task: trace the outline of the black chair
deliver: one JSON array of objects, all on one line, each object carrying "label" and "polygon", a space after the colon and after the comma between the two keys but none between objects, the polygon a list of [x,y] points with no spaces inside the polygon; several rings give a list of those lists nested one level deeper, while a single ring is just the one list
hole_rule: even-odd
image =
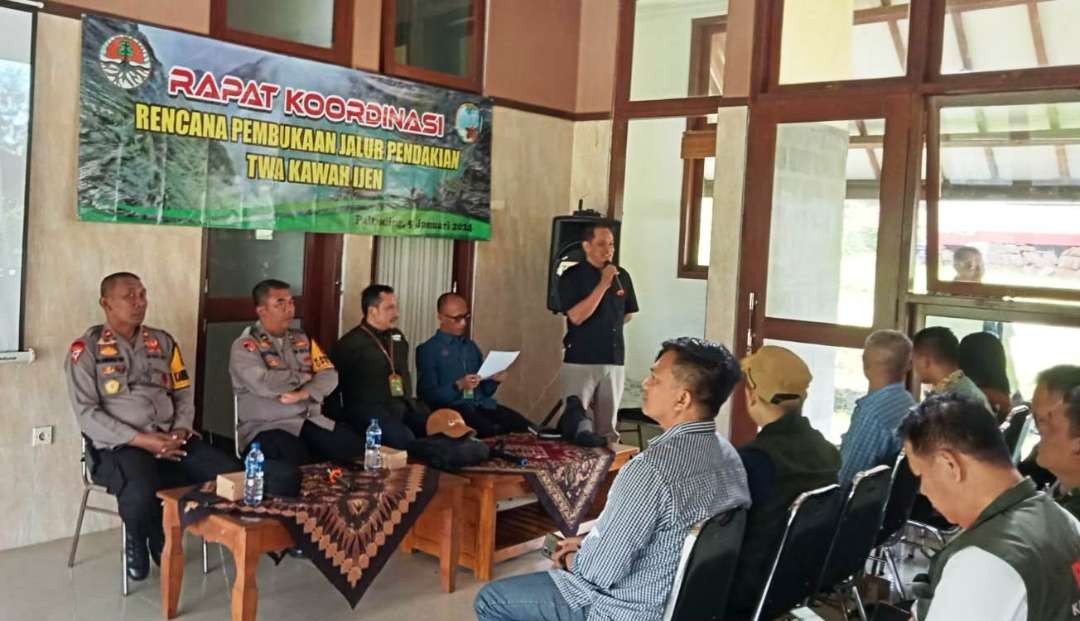
[{"label": "black chair", "polygon": [[1031,407],[1024,405],[1014,407],[1000,427],[1008,448],[1013,457],[1014,463],[1019,463],[1020,459],[1019,452],[1023,446],[1023,441],[1030,430]]},{"label": "black chair", "polygon": [[755,611],[751,620],[773,619],[791,610],[815,593],[836,527],[838,514],[843,500],[840,485],[833,484],[803,493],[793,502],[789,510],[787,523]]},{"label": "black chair", "polygon": [[835,532],[832,538],[828,555],[822,569],[816,591],[839,594],[843,605],[847,592],[853,596],[860,619],[868,621],[855,582],[863,573],[877,538],[890,494],[893,469],[884,464],[856,474],[849,492],[845,500]]},{"label": "black chair", "polygon": [[746,524],[746,509],[736,508],[720,514],[694,527],[684,542],[679,564],[664,617],[664,621],[720,621],[723,617]]},{"label": "black chair", "polygon": [[891,488],[882,523],[875,541],[875,552],[871,557],[876,561],[883,561],[892,573],[901,595],[902,599],[907,599],[901,576],[891,548],[901,542],[903,538],[904,527],[910,516],[919,488],[919,480],[912,472],[902,451],[898,456],[893,469]]},{"label": "black chair", "polygon": [[645,449],[644,436],[644,427],[648,426],[659,428],[658,423],[646,415],[641,408],[620,408],[617,413],[617,420],[616,427],[620,424],[625,424],[631,427],[619,432],[622,434],[635,434],[637,438],[636,446],[642,449]]}]

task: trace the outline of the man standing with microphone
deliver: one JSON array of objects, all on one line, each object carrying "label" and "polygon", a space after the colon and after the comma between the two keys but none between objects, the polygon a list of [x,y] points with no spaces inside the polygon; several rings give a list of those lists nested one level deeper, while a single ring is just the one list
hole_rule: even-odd
[{"label": "man standing with microphone", "polygon": [[594,431],[611,442],[619,439],[615,430],[616,418],[625,383],[623,327],[639,309],[629,273],[611,263],[615,248],[614,233],[609,224],[600,223],[585,229],[582,244],[587,260],[567,269],[559,279],[559,297],[562,310],[567,318],[567,330],[564,339],[564,363],[562,368],[563,398],[576,395],[593,418]]}]

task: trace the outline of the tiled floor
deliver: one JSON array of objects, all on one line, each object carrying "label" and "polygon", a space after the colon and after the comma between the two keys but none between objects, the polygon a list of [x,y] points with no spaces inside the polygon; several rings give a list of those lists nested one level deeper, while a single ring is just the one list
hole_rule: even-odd
[{"label": "tiled floor", "polygon": [[[83,536],[75,568],[65,567],[70,538],[0,553],[0,621],[161,620],[160,576],[156,567],[143,583],[133,583],[129,597],[123,597],[120,590],[120,536],[119,529]],[[305,619],[328,621],[363,618],[372,621],[442,621],[475,619],[471,605],[481,586],[468,570],[458,570],[458,589],[450,595],[440,591],[437,559],[418,553],[410,556],[396,552],[354,611],[344,599],[308,561],[287,558],[277,567],[265,556],[258,569],[259,591],[258,618],[263,621]],[[218,545],[210,544],[210,574],[202,575],[198,540],[188,537],[185,542],[187,559],[179,619],[197,621],[229,619],[231,581],[235,575],[230,554]],[[496,578],[545,569],[550,565],[538,552],[495,566]],[[927,567],[922,555],[908,561],[902,553],[898,558],[905,580]],[[825,619],[838,618],[834,610],[817,609]]]},{"label": "tiled floor", "polygon": [[[132,584],[130,596],[123,597],[120,588],[120,534],[118,529],[82,537],[76,567],[67,569],[66,560],[70,538],[0,553],[0,619],[14,621],[106,620],[158,620],[162,618],[159,574],[156,567],[146,581]],[[354,611],[309,561],[286,558],[278,567],[266,556],[260,564],[258,574],[259,591],[258,614],[259,620],[314,619],[325,621],[363,618],[367,621],[440,621],[476,619],[471,606],[480,586],[468,570],[459,570],[457,591],[447,595],[440,590],[437,559],[418,553],[411,556],[395,553]],[[229,619],[231,579],[235,576],[230,554],[218,545],[210,544],[210,574],[202,575],[198,540],[189,537],[185,543],[187,557],[179,620],[199,621]],[[548,560],[535,553],[495,566],[496,577],[548,568]]]}]

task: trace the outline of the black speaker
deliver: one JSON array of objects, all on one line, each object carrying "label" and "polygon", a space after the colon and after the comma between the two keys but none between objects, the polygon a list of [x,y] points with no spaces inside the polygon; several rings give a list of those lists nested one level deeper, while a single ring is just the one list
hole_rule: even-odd
[{"label": "black speaker", "polygon": [[562,312],[558,287],[559,278],[564,271],[577,263],[585,260],[584,250],[581,243],[586,229],[593,226],[602,225],[611,229],[615,238],[615,250],[613,262],[619,264],[620,222],[602,217],[596,210],[577,210],[573,215],[555,217],[552,222],[551,241],[549,257],[547,309],[557,314]]}]

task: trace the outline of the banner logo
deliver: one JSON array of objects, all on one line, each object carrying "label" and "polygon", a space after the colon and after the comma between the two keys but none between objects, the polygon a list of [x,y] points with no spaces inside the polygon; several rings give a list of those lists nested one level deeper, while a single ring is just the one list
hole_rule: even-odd
[{"label": "banner logo", "polygon": [[458,107],[455,117],[455,127],[458,135],[465,143],[474,143],[478,140],[482,126],[482,118],[480,108],[472,103],[464,103]]},{"label": "banner logo", "polygon": [[129,90],[142,85],[150,75],[152,67],[152,61],[145,47],[138,39],[126,34],[120,34],[107,39],[102,46],[99,55],[99,64],[104,75],[113,84],[121,88]]}]

